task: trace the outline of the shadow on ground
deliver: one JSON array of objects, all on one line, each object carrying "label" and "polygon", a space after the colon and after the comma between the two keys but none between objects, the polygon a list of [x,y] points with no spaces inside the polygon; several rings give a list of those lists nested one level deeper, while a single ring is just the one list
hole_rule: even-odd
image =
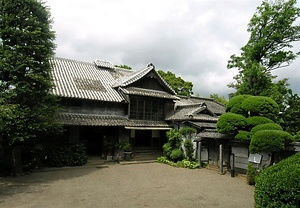
[{"label": "shadow on ground", "polygon": [[[47,187],[51,183],[60,180],[67,180],[75,178],[84,176],[100,170],[104,168],[109,168],[108,164],[100,160],[89,160],[87,164],[83,166],[70,167],[54,168],[42,168],[25,174],[21,176],[15,177],[0,177],[0,199],[6,196],[6,197],[21,193],[30,193],[39,191],[36,187]],[[110,165],[116,164],[118,163],[111,162]]]}]

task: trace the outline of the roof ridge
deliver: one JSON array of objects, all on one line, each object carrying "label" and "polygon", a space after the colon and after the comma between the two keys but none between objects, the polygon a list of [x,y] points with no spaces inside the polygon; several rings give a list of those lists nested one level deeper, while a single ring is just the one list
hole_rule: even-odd
[{"label": "roof ridge", "polygon": [[91,62],[81,60],[77,60],[69,58],[59,57],[54,57],[50,59],[54,60],[69,61],[80,63],[89,64],[94,64]]}]

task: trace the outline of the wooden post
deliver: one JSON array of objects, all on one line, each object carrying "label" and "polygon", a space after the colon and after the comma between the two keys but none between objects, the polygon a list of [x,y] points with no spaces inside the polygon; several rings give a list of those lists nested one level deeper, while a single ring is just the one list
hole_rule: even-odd
[{"label": "wooden post", "polygon": [[199,164],[199,168],[202,168],[202,164],[201,153],[202,145],[201,141],[199,142],[198,143],[198,156]]},{"label": "wooden post", "polygon": [[220,172],[218,173],[223,174],[224,174],[223,171],[223,146],[224,145],[220,144],[219,149],[219,161],[220,165],[219,163],[220,167]]}]

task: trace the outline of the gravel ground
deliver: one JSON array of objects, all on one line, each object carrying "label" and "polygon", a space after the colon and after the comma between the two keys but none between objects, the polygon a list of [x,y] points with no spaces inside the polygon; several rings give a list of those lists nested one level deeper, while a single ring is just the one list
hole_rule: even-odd
[{"label": "gravel ground", "polygon": [[110,163],[111,164],[94,165],[87,165],[82,167],[64,168],[49,168],[34,172],[30,174],[14,178],[0,178],[0,208],[24,207],[29,208],[41,207],[46,208],[55,207],[59,208],[88,207],[101,207],[110,208],[126,207],[137,208],[144,207],[185,208],[189,207],[206,208],[214,207],[225,208],[239,207],[246,208],[253,208],[254,204],[253,195],[254,191],[254,187],[247,185],[244,177],[230,177],[230,174],[220,175],[216,170],[200,169],[192,170],[180,168],[175,168],[164,164],[154,163],[125,165]]}]

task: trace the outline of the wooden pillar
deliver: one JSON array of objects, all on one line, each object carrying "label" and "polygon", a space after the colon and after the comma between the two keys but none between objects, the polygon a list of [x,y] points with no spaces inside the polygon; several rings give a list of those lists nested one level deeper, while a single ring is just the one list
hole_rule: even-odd
[{"label": "wooden pillar", "polygon": [[201,153],[202,145],[201,141],[196,143],[199,145],[197,145],[198,147],[198,154],[199,168],[202,168],[202,162]]},{"label": "wooden pillar", "polygon": [[225,174],[223,172],[223,146],[221,143],[219,146],[219,161],[220,165],[219,163],[220,169],[219,173],[221,174]]}]

